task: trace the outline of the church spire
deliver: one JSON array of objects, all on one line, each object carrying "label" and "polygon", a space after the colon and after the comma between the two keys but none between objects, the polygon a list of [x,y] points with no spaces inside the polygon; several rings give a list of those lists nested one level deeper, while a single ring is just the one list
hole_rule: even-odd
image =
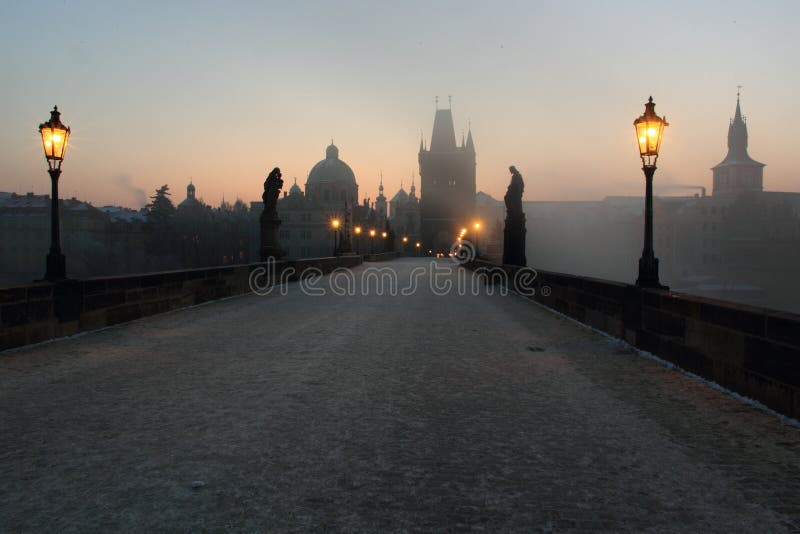
[{"label": "church spire", "polygon": [[740,101],[740,91],[742,87],[740,84],[738,87],[737,85],[737,101],[734,119],[733,118],[733,122],[744,122],[741,112]]},{"label": "church spire", "polygon": [[416,194],[416,188],[414,178],[414,172],[412,171],[411,181],[410,192],[410,197],[414,198]]},{"label": "church spire", "polygon": [[748,141],[748,133],[746,124],[741,111],[740,96],[740,92],[737,90],[737,100],[734,117],[729,125],[728,140],[728,148],[729,150],[728,159],[735,161],[747,161],[751,159],[747,153]]},{"label": "church spire", "polygon": [[471,124],[470,124],[466,143],[465,147],[467,151],[474,154],[475,150],[474,143],[471,131]]},{"label": "church spire", "polygon": [[747,126],[741,110],[740,91],[737,91],[737,99],[734,117],[730,120],[727,140],[728,152],[724,160],[713,168],[713,194],[733,194],[745,191],[763,191],[763,169],[765,165],[752,159],[748,153],[748,135]]}]

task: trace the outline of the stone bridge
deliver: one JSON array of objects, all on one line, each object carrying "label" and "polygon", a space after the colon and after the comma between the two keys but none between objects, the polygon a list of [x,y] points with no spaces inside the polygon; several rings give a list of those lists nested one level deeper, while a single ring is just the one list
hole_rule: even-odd
[{"label": "stone bridge", "polygon": [[[1,531],[393,531],[530,530],[767,532],[800,531],[800,432],[793,421],[727,393],[611,337],[517,294],[501,294],[500,287],[459,285],[468,270],[426,259],[403,259],[353,267],[350,279],[340,271],[310,283],[293,281],[260,296],[250,293],[139,319],[70,337],[8,350],[0,354],[0,525]],[[627,329],[626,307],[615,324],[613,306],[603,303],[604,314],[593,314],[584,292],[584,321],[606,331]],[[110,312],[98,320],[87,285],[81,305],[97,326],[113,323]],[[566,283],[550,275],[554,299]],[[125,299],[105,297],[105,306],[125,307]],[[128,282],[106,281],[98,296]],[[363,276],[375,266],[386,268],[380,276]],[[399,282],[395,292],[388,286],[391,275]],[[767,343],[775,328],[757,337]]]}]

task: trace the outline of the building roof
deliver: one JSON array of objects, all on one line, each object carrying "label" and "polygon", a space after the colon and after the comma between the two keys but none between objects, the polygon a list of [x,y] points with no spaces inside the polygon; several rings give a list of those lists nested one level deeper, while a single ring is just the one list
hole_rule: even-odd
[{"label": "building roof", "polygon": [[451,109],[437,109],[436,111],[430,145],[430,151],[434,152],[451,151],[456,150],[456,140]]},{"label": "building roof", "polygon": [[0,207],[14,209],[48,208],[50,204],[49,195],[36,195],[33,193],[27,193],[23,195],[19,195],[15,193],[11,193],[9,194],[4,194],[6,197],[0,197]]},{"label": "building roof", "polygon": [[108,215],[112,222],[122,221],[123,222],[131,222],[135,221],[146,222],[147,216],[145,212],[119,206],[114,206],[109,205],[97,208]]},{"label": "building roof", "polygon": [[326,148],[326,158],[318,162],[310,171],[306,185],[308,190],[308,185],[319,183],[336,183],[353,186],[357,186],[354,174],[351,168],[346,163],[339,159],[339,150],[333,143]]},{"label": "building roof", "polygon": [[746,165],[763,167],[766,165],[752,159],[747,152],[748,142],[748,135],[746,123],[742,116],[739,97],[737,94],[737,101],[734,118],[730,121],[728,136],[728,152],[724,160],[714,167],[715,168],[737,165]]},{"label": "building roof", "polygon": [[399,191],[394,195],[390,201],[391,202],[401,202],[407,200],[410,196],[405,192],[403,188],[401,187]]}]

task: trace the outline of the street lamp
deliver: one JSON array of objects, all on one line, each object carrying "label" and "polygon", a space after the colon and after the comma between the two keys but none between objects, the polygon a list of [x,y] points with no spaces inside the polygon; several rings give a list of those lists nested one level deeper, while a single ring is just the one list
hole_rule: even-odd
[{"label": "street lamp", "polygon": [[335,218],[331,220],[331,226],[333,230],[333,234],[334,248],[333,254],[336,255],[337,249],[337,238],[338,230],[341,224],[339,218]]},{"label": "street lamp", "polygon": [[48,166],[48,170],[51,180],[51,243],[46,262],[46,270],[45,279],[49,281],[64,280],[66,275],[65,257],[61,250],[60,243],[58,182],[61,172],[61,167],[67,147],[70,133],[70,128],[61,123],[59,110],[55,105],[51,113],[50,120],[39,125],[39,129]]},{"label": "street lamp", "polygon": [[361,226],[357,226],[353,229],[356,235],[356,249],[359,254],[361,252],[360,241],[360,236],[362,232],[362,228]]},{"label": "street lamp", "polygon": [[475,244],[475,253],[476,257],[478,256],[479,246],[479,232],[481,228],[481,223],[477,221],[473,223],[473,227],[475,231],[474,246]]},{"label": "street lamp", "polygon": [[416,241],[415,246],[417,250],[417,256],[420,256],[421,252],[420,247],[421,249],[421,243]]},{"label": "street lamp", "polygon": [[639,274],[635,284],[639,287],[667,289],[667,287],[660,284],[658,273],[658,260],[655,256],[653,248],[653,178],[664,129],[668,124],[665,119],[657,116],[654,110],[655,104],[651,95],[645,106],[645,113],[634,121],[638,146],[643,165],[643,170],[646,181],[645,212],[644,245],[641,258],[639,260]]},{"label": "street lamp", "polygon": [[376,234],[376,230],[374,229],[370,229],[369,233],[370,237],[370,254],[374,254],[374,238]]}]

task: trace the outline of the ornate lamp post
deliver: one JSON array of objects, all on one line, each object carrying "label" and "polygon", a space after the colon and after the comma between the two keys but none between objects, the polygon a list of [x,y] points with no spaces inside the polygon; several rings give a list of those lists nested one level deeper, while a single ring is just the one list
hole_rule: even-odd
[{"label": "ornate lamp post", "polygon": [[39,125],[39,132],[41,136],[46,159],[48,163],[48,170],[51,180],[51,243],[49,252],[47,256],[45,279],[49,281],[64,280],[66,276],[65,257],[60,248],[60,232],[58,182],[61,172],[61,166],[67,148],[70,128],[61,123],[59,110],[56,105],[51,112],[50,120]]},{"label": "ornate lamp post", "polygon": [[653,248],[653,194],[652,187],[654,173],[664,130],[668,124],[665,119],[657,116],[654,110],[655,104],[651,96],[645,106],[645,112],[634,123],[640,155],[643,164],[642,168],[646,179],[644,245],[639,264],[639,273],[636,285],[640,287],[668,289],[660,284],[658,273],[658,260],[655,256]]},{"label": "ornate lamp post", "polygon": [[374,254],[374,239],[376,234],[376,230],[374,229],[370,229],[369,233],[370,237],[370,254]]}]

